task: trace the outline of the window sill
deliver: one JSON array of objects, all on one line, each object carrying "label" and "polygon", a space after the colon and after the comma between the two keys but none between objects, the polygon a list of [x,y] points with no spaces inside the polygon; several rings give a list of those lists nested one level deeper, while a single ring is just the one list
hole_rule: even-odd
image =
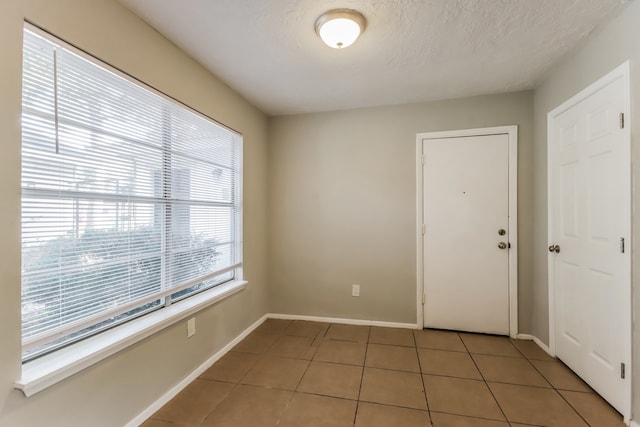
[{"label": "window sill", "polygon": [[233,281],[219,286],[171,305],[164,309],[152,313],[84,340],[22,365],[22,377],[14,383],[14,387],[21,390],[27,398],[71,376],[181,320],[211,305],[221,301],[245,289],[247,281]]}]

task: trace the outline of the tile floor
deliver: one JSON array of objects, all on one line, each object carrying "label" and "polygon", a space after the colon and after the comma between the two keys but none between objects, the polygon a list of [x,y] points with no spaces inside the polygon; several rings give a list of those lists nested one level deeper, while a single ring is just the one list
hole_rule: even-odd
[{"label": "tile floor", "polygon": [[550,357],[533,342],[512,340],[502,337],[432,330],[415,331],[411,330],[269,319],[144,423],[143,427],[197,426],[254,427],[507,427],[541,426],[558,427],[588,426],[595,427],[623,427],[622,417],[561,363]]}]

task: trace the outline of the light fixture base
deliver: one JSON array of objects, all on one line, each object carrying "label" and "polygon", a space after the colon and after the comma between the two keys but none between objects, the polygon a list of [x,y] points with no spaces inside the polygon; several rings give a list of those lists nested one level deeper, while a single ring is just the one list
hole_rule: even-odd
[{"label": "light fixture base", "polygon": [[364,30],[366,26],[366,20],[362,14],[357,11],[349,9],[332,9],[319,16],[315,23],[315,31],[328,46],[339,49],[350,46],[359,36]]}]

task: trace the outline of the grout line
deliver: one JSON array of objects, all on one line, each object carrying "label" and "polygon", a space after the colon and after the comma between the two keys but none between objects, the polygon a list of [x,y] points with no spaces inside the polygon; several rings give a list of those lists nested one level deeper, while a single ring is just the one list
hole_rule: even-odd
[{"label": "grout line", "polygon": [[[449,415],[462,418],[466,418],[470,420],[483,420],[495,422],[504,423],[510,425],[513,424],[509,421],[492,419],[493,418],[488,418],[476,416],[465,415],[457,413],[453,413],[444,411],[430,411],[430,412],[442,414]],[[524,423],[516,423],[516,424],[529,426],[536,427],[544,427],[546,426],[541,426]]]},{"label": "grout line", "polygon": [[[580,413],[564,396],[551,382],[535,365],[532,361],[525,356],[525,358],[540,376],[542,376],[556,393],[561,399],[565,401],[574,412],[589,426],[591,425]],[[567,391],[566,389],[562,391]]]},{"label": "grout line", "polygon": [[[583,420],[588,426],[592,426],[580,413],[565,397],[558,389],[554,388],[553,389],[557,395],[559,395],[561,399],[565,401],[570,408],[577,414],[579,418]],[[593,426],[596,427],[598,426]]]},{"label": "grout line", "polygon": [[367,344],[384,346],[393,347],[412,348],[416,348],[416,344],[412,345],[394,344],[385,343],[375,342],[370,342]]},{"label": "grout line", "polygon": [[356,410],[354,411],[353,422],[352,420],[352,425],[355,426],[359,409],[360,409],[360,405],[361,401],[359,400],[357,400],[356,403]]},{"label": "grout line", "polygon": [[[328,323],[328,325],[324,331],[324,333],[322,335],[322,339],[326,339],[326,337],[330,329],[333,324],[332,323]],[[322,329],[321,330],[322,332]]]},{"label": "grout line", "polygon": [[498,400],[495,396],[488,383],[484,375],[477,364],[476,360],[472,356],[466,344],[458,332],[458,335],[468,353],[469,357],[472,361],[478,372],[482,378],[484,382],[485,386],[489,391],[499,409],[503,415],[504,419],[508,424],[512,422],[507,418],[506,414],[503,409]]},{"label": "grout line", "polygon": [[[364,367],[374,370],[379,370],[393,372],[408,374],[427,375],[432,375],[430,374],[424,374],[421,372],[414,371],[410,371],[395,369],[385,368],[374,366],[367,366],[365,365]],[[464,379],[466,378],[455,377],[451,377],[454,378]]]},{"label": "grout line", "polygon": [[415,347],[416,356],[418,360],[418,365],[420,372],[420,377],[423,387],[423,392],[427,409],[427,413],[429,421],[433,426],[433,421],[431,416],[431,412],[428,398],[426,385],[424,379],[425,376],[422,367],[419,355],[415,333],[412,332],[412,335]]},{"label": "grout line", "polygon": [[[245,373],[240,376],[237,381],[233,381],[217,379],[213,378],[201,378],[201,376],[200,376],[195,379],[201,379],[210,381],[214,381],[226,383],[239,384],[246,376],[251,369],[260,361],[261,357],[261,355],[256,355],[255,354],[256,358],[250,365],[247,369]],[[243,354],[251,354],[249,353],[240,353]],[[215,364],[211,366],[215,366]],[[227,353],[228,354],[232,352]]]},{"label": "grout line", "polygon": [[413,411],[425,413],[430,413],[427,410],[409,406],[403,406],[395,404],[377,402],[364,400],[360,400],[357,402],[366,403],[372,405],[374,405],[386,407],[390,407],[394,408],[405,409]]},{"label": "grout line", "polygon": [[[456,350],[444,349],[440,348],[422,347],[415,347],[418,349],[431,351],[446,352],[454,353],[469,354],[469,353],[465,351]],[[474,354],[479,354],[477,353],[471,353]]]},{"label": "grout line", "polygon": [[326,397],[328,398],[351,402],[358,402],[357,400],[344,397],[326,394],[321,393],[317,392],[301,391],[295,391],[292,393],[296,394],[314,396]]},{"label": "grout line", "polygon": [[301,384],[311,365],[312,361],[308,361],[307,366],[306,366],[304,371],[297,383],[293,391],[294,393],[297,392]]},{"label": "grout line", "polygon": [[[203,425],[208,418],[217,410],[220,405],[228,399],[231,394],[235,391],[239,384],[237,381],[229,391],[212,409],[204,418],[200,424],[201,425]],[[165,405],[163,407],[167,405],[165,403]],[[149,418],[152,419],[153,417]]]},{"label": "grout line", "polygon": [[360,401],[360,397],[362,390],[364,374],[365,370],[368,351],[369,341],[371,333],[371,329],[369,326],[367,337],[367,341],[365,347],[365,352],[361,375],[360,386],[358,392],[358,398],[357,396],[358,401]]},{"label": "grout line", "polygon": [[371,327],[368,327],[367,341],[365,344],[365,351],[362,368],[359,388],[357,398],[356,410],[354,414],[353,425],[355,426],[356,421],[361,402],[360,397],[362,390],[364,375],[365,368],[367,355],[369,342],[371,334]]},{"label": "grout line", "polygon": [[519,349],[514,345],[518,351],[522,354],[525,359],[529,364],[544,380],[551,388],[555,390],[555,388],[542,372],[540,372],[533,362]]},{"label": "grout line", "polygon": [[[279,415],[276,420],[275,427],[279,424],[284,414],[288,408],[296,393],[295,390],[290,390],[272,387],[267,387],[258,385],[248,384],[242,384],[238,383],[237,386],[243,386],[247,387],[258,388],[266,390],[275,390],[287,392],[291,394],[291,395],[286,404]],[[207,417],[213,413],[213,410]]]},{"label": "grout line", "polygon": [[368,342],[367,341],[349,340],[345,339],[327,338],[326,336],[321,338],[326,341],[334,341],[352,343],[360,343],[364,342],[368,344]]},{"label": "grout line", "polygon": [[516,359],[526,359],[526,357],[515,356],[511,356],[502,354],[493,354],[489,353],[473,352],[469,352],[467,353],[471,355],[488,356],[501,357],[505,358]]},{"label": "grout line", "polygon": [[[363,364],[347,363],[331,361],[312,359],[311,361],[318,363],[323,363],[327,364],[338,365],[354,367],[358,367],[365,368],[364,361],[363,360]],[[365,351],[365,356],[366,354],[366,349]]]}]

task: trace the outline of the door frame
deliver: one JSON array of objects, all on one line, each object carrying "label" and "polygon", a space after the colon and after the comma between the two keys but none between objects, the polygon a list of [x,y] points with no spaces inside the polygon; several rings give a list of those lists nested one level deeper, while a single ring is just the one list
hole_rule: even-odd
[{"label": "door frame", "polygon": [[[624,87],[624,102],[623,109],[624,119],[623,138],[623,147],[625,158],[629,160],[624,165],[624,187],[623,191],[627,196],[625,200],[625,231],[628,253],[623,262],[624,266],[624,277],[629,303],[624,307],[625,329],[623,335],[627,337],[625,344],[626,370],[626,392],[627,398],[623,415],[626,422],[630,420],[632,404],[632,387],[633,379],[632,364],[632,295],[631,262],[633,251],[633,246],[631,219],[632,200],[631,163],[631,154],[630,113],[631,109],[630,98],[630,65],[627,61],[622,64],[561,104],[547,114],[547,212],[548,244],[554,241],[553,214],[555,206],[552,196],[553,170],[553,163],[554,159],[552,145],[556,143],[556,133],[557,119],[560,115],[618,79],[622,79]],[[556,329],[555,278],[554,259],[551,253],[547,253],[548,279],[549,329],[549,348],[552,355],[556,357]]]},{"label": "door frame", "polygon": [[423,141],[433,139],[466,137],[507,134],[508,138],[508,205],[509,213],[508,218],[510,251],[508,251],[509,287],[509,336],[515,338],[518,333],[518,253],[517,204],[517,155],[518,125],[505,126],[420,133],[416,134],[416,165],[417,213],[416,217],[417,267],[417,322],[416,326],[419,330],[424,328],[424,302],[426,298],[424,288],[424,249],[423,245],[424,221],[423,205],[424,199],[423,178]]}]

